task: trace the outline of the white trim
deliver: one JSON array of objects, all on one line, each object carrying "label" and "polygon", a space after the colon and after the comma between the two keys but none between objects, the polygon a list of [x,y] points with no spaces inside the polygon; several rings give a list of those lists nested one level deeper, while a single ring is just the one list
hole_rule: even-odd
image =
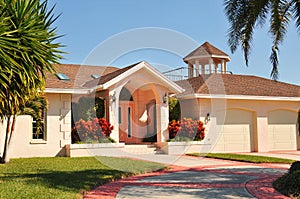
[{"label": "white trim", "polygon": [[93,90],[89,89],[71,89],[55,88],[45,88],[44,92],[47,93],[59,93],[74,94],[88,94]]},{"label": "white trim", "polygon": [[41,139],[32,139],[30,142],[30,144],[47,144],[47,140]]},{"label": "white trim", "polygon": [[123,73],[119,75],[114,78],[103,84],[103,88],[106,89],[107,89],[113,85],[119,82],[130,75],[137,71],[141,68],[143,67],[143,62],[141,62],[139,63],[126,71]]},{"label": "white trim", "polygon": [[185,90],[171,80],[170,80],[155,69],[155,68],[145,61],[140,62],[140,63],[121,74],[105,83],[103,85],[99,85],[93,88],[92,89],[92,90],[107,89],[113,85],[119,82],[125,78],[143,68],[147,70],[159,78],[159,80],[160,80],[168,85],[170,90],[171,90],[176,93],[180,93],[184,91]]},{"label": "white trim", "polygon": [[212,55],[208,54],[210,55],[201,55],[191,56],[184,59],[184,61],[187,61],[195,59],[208,58],[219,58],[228,59],[228,61],[230,61],[230,57],[228,56],[217,55],[211,54]]},{"label": "white trim", "polygon": [[169,79],[157,70],[151,65],[148,63],[144,61],[143,61],[146,66],[147,66],[146,69],[159,77],[161,81],[162,80],[165,83],[170,85],[176,92],[181,93],[185,91],[185,89],[184,89],[174,82]]},{"label": "white trim", "polygon": [[250,100],[260,100],[277,101],[300,101],[300,97],[286,97],[268,96],[261,96],[243,95],[238,95],[212,94],[186,94],[188,95],[178,96],[179,99],[191,99],[195,98],[214,99],[231,99]]}]

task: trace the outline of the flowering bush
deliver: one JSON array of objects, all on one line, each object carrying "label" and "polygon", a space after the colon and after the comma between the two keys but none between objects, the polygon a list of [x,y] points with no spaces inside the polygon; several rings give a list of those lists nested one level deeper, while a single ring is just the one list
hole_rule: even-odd
[{"label": "flowering bush", "polygon": [[193,120],[190,118],[184,118],[183,120],[177,121],[174,120],[170,122],[168,127],[169,133],[169,137],[172,141],[172,139],[179,140],[189,140],[200,141],[204,139],[205,137],[205,129],[203,126],[203,122],[199,120]]},{"label": "flowering bush", "polygon": [[75,125],[72,129],[72,139],[73,143],[76,142],[82,142],[87,143],[94,142],[98,142],[100,143],[106,141],[111,141],[110,135],[113,129],[113,126],[108,122],[107,122],[105,118],[95,118],[92,120],[86,121],[82,119],[81,119],[75,123]]}]

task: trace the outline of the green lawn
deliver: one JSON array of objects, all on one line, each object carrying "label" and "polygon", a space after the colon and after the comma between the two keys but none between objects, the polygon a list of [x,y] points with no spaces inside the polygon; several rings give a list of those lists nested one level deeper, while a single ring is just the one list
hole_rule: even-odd
[{"label": "green lawn", "polygon": [[295,162],[295,160],[279,158],[269,157],[264,156],[246,155],[240,154],[222,153],[211,153],[205,154],[195,153],[191,153],[186,155],[197,156],[212,158],[229,160],[238,161],[248,162],[255,163],[281,163],[290,164],[294,162]]},{"label": "green lawn", "polygon": [[[76,158],[54,157],[56,158],[38,158],[12,159],[9,164],[3,165],[0,164],[0,199],[21,198],[36,198],[43,199],[56,198],[54,199],[62,198],[66,199],[71,198],[81,198],[83,193],[109,181],[132,175],[161,169],[166,167],[160,164],[119,158],[103,157],[98,157],[98,159],[92,157]],[[113,169],[105,165],[114,165]],[[119,169],[123,169],[123,171],[117,170]]]}]

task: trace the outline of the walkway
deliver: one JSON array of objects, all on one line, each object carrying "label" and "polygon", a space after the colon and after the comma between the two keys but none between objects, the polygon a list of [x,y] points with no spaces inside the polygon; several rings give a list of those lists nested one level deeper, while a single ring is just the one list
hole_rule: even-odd
[{"label": "walkway", "polygon": [[[111,199],[115,198],[119,199],[124,198],[170,198],[174,199],[179,198],[256,198],[287,198],[274,190],[271,183],[277,178],[287,172],[289,165],[265,164],[260,164],[244,163],[232,161],[217,160],[199,157],[181,156],[170,164],[171,169],[169,170],[144,174],[123,179],[119,181],[112,182],[97,188],[84,197],[87,199],[96,198]],[[156,155],[157,162],[166,162],[166,160],[174,158],[168,155]]]}]

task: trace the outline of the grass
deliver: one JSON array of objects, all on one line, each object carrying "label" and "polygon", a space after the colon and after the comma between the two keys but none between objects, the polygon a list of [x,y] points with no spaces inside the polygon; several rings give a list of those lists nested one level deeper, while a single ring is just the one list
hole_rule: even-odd
[{"label": "grass", "polygon": [[[126,159],[120,158],[102,157],[94,158],[92,157],[76,158],[54,157],[56,158],[38,158],[12,159],[9,164],[2,165],[0,164],[0,199],[21,198],[42,198],[48,199],[53,198],[57,199],[62,198],[81,198],[82,194],[98,186],[107,182],[136,174],[158,170],[166,167],[162,164]],[[105,165],[112,165],[114,168],[111,168]]]},{"label": "grass", "polygon": [[206,154],[196,153],[191,153],[186,155],[197,156],[206,157],[211,158],[229,160],[238,161],[254,163],[279,163],[290,164],[294,162],[295,162],[295,160],[279,158],[262,156],[248,155],[239,154],[225,153],[210,153]]}]

